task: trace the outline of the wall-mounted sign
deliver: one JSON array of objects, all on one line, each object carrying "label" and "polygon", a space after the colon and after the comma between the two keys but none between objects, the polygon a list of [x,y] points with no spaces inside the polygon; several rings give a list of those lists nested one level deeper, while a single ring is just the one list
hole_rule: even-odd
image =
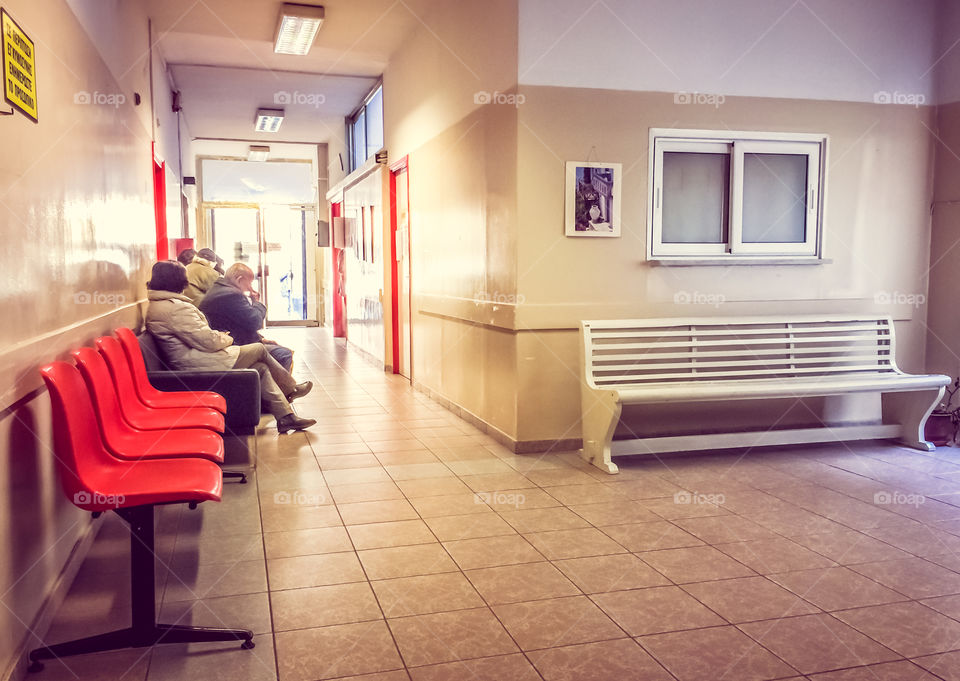
[{"label": "wall-mounted sign", "polygon": [[0,21],[2,27],[4,97],[5,101],[34,121],[38,122],[38,109],[34,43],[4,9],[0,8]]}]

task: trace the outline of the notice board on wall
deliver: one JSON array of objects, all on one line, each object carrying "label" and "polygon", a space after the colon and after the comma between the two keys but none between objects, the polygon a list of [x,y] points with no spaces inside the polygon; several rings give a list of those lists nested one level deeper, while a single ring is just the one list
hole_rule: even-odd
[{"label": "notice board on wall", "polygon": [[38,120],[38,110],[35,53],[34,43],[4,9],[0,7],[0,22],[2,29],[4,100],[36,123]]}]

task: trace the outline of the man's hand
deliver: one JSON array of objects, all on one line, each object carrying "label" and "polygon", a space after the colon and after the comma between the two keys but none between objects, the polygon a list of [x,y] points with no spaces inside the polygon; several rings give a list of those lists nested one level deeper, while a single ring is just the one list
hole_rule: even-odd
[{"label": "man's hand", "polygon": [[279,345],[279,343],[273,340],[262,339],[260,342],[264,344],[271,345]]},{"label": "man's hand", "polygon": [[260,294],[256,291],[251,288],[248,291],[249,296],[251,300],[259,302],[260,298]]}]

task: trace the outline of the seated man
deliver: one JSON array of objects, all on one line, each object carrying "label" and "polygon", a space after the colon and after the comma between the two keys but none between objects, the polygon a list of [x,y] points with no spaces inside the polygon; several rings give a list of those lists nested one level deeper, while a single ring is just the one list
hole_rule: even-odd
[{"label": "seated man", "polygon": [[182,294],[190,299],[195,305],[199,305],[203,297],[209,289],[220,277],[222,273],[222,260],[212,249],[204,248],[197,252],[191,263],[185,266],[188,283]]},{"label": "seated man", "polygon": [[228,268],[224,276],[212,285],[198,306],[212,328],[229,333],[237,344],[264,343],[273,357],[289,372],[292,366],[293,352],[287,348],[263,339],[259,332],[265,323],[266,307],[260,301],[259,293],[251,287],[255,277],[253,270],[243,263],[236,263]]},{"label": "seated man", "polygon": [[313,385],[309,381],[298,384],[273,358],[262,343],[235,345],[229,334],[211,329],[202,313],[181,293],[188,283],[185,268],[178,261],[169,260],[154,263],[151,279],[147,286],[149,303],[145,317],[147,331],[155,338],[168,363],[175,369],[221,370],[237,368],[254,368],[259,372],[261,397],[276,420],[279,433],[302,430],[315,424],[316,420],[298,417],[290,406],[291,400],[308,394]]},{"label": "seated man", "polygon": [[177,256],[177,260],[186,267],[191,263],[192,263],[194,258],[197,254],[196,250],[192,248],[188,248],[181,251]]}]

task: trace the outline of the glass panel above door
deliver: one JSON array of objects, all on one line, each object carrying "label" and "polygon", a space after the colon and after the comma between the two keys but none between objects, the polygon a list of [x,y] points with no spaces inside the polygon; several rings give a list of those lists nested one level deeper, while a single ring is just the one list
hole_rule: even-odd
[{"label": "glass panel above door", "polygon": [[203,159],[201,167],[202,198],[205,203],[237,203],[258,204],[263,203],[314,204],[316,191],[311,162],[255,162],[209,159]]}]

